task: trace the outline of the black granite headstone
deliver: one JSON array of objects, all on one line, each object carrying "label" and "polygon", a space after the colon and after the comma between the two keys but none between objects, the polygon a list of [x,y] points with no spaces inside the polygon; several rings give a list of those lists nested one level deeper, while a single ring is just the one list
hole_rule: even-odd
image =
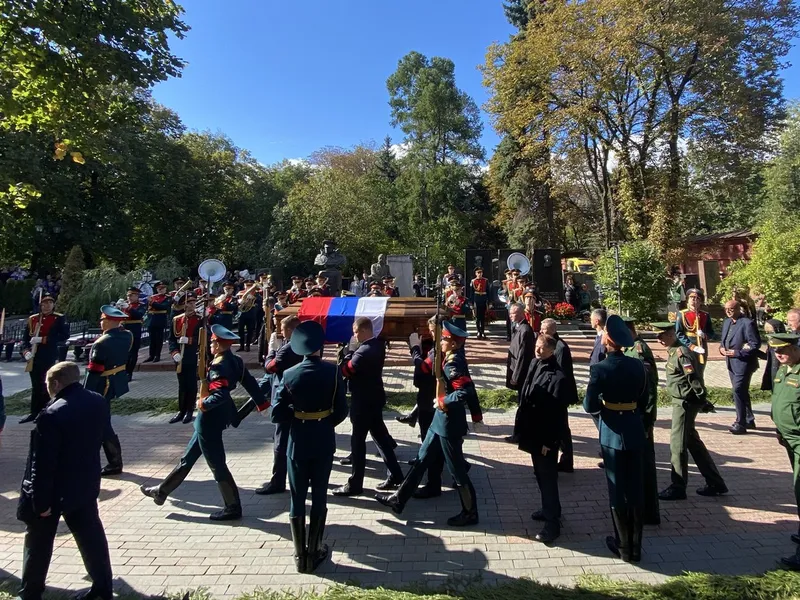
[{"label": "black granite headstone", "polygon": [[481,266],[484,270],[484,277],[491,281],[493,277],[492,266],[492,251],[485,249],[465,249],[464,284],[468,285],[471,280],[475,277],[475,269]]},{"label": "black granite headstone", "polygon": [[563,291],[563,283],[561,265],[561,252],[557,249],[536,249],[534,252],[532,268],[532,275],[537,287],[539,293],[543,299],[553,304],[563,301],[564,296]]}]

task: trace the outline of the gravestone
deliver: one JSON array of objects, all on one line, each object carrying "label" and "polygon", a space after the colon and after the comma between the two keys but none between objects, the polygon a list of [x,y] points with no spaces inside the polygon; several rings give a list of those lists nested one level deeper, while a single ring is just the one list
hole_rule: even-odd
[{"label": "gravestone", "polygon": [[563,301],[564,295],[563,283],[561,267],[561,252],[557,249],[536,249],[533,256],[531,276],[536,284],[539,293],[544,300],[554,305],[559,302]]},{"label": "gravestone", "polygon": [[484,277],[491,281],[493,279],[492,260],[492,251],[485,249],[465,249],[464,278],[464,285],[468,286],[470,282],[475,276],[475,269],[479,267],[484,268]]},{"label": "gravestone", "polygon": [[411,255],[403,254],[391,254],[387,256],[387,262],[391,275],[395,277],[395,285],[399,290],[400,296],[405,297],[413,296],[413,263]]}]

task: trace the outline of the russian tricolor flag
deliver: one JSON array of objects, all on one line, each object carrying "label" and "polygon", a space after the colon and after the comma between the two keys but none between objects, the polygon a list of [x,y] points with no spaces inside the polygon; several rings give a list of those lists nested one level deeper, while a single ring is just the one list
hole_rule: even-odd
[{"label": "russian tricolor flag", "polygon": [[372,321],[375,338],[380,335],[389,297],[306,297],[300,304],[298,315],[301,321],[313,320],[321,324],[325,331],[325,343],[347,343],[353,336],[352,326],[357,317],[368,317]]}]

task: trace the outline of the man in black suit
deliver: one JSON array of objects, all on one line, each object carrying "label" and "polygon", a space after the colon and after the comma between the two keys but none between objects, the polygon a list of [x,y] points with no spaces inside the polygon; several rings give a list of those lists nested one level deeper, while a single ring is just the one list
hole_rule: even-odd
[{"label": "man in black suit", "polygon": [[[519,393],[524,383],[530,363],[533,358],[536,339],[536,334],[526,319],[524,305],[515,302],[509,309],[509,314],[512,330],[512,336],[507,358],[506,387],[518,392],[518,405],[520,401]],[[506,442],[515,444],[519,443],[518,426],[517,418],[515,421],[513,435],[506,438]]]},{"label": "man in black suit", "polygon": [[[540,328],[540,335],[547,335],[556,340],[554,356],[560,370],[564,375],[564,384],[565,390],[563,394],[567,406],[578,403],[579,401],[571,351],[568,345],[558,334],[556,320],[548,318],[542,321]],[[562,413],[565,419],[565,423],[561,445],[562,454],[558,464],[558,471],[568,473],[574,472],[574,466],[573,445],[568,417],[568,409]]]},{"label": "man in black suit", "polygon": [[383,383],[382,372],[385,360],[385,342],[374,336],[372,321],[366,317],[358,317],[353,324],[353,333],[359,344],[355,351],[346,355],[342,362],[342,373],[349,381],[351,396],[350,419],[352,424],[351,447],[352,474],[345,485],[338,488],[332,493],[336,496],[352,496],[360,494],[363,490],[363,482],[366,465],[366,437],[368,433],[372,436],[387,467],[389,474],[386,480],[377,486],[378,490],[394,489],[402,483],[404,476],[394,453],[394,443],[384,423],[382,409],[386,402],[386,396]]},{"label": "man in black suit", "polygon": [[605,359],[606,355],[606,349],[602,342],[603,333],[605,328],[607,317],[607,313],[605,309],[594,309],[591,314],[590,321],[592,326],[596,332],[596,336],[591,354],[589,363],[590,367],[595,364]]},{"label": "man in black suit", "polygon": [[726,364],[729,374],[733,390],[734,401],[736,408],[736,420],[729,429],[732,434],[737,435],[746,434],[748,429],[755,429],[756,425],[752,411],[749,387],[752,375],[758,369],[758,361],[757,357],[761,342],[755,322],[749,318],[742,316],[740,304],[735,300],[730,300],[724,304],[726,318],[723,323],[719,353],[726,357]]},{"label": "man in black suit", "polygon": [[77,364],[70,362],[59,362],[48,371],[46,379],[48,392],[53,399],[36,419],[31,444],[30,468],[22,485],[18,517],[26,523],[21,586],[18,596],[24,600],[40,600],[43,594],[58,523],[62,515],[74,537],[93,586],[78,597],[83,600],[112,599],[112,575],[107,540],[98,512],[97,500],[100,489],[100,449],[105,432],[110,429],[110,406],[103,396],[85,389],[79,382],[81,374]]}]

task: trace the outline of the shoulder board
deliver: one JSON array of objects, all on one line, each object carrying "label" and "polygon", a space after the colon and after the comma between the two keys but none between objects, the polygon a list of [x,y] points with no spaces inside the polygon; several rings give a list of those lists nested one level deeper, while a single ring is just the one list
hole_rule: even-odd
[{"label": "shoulder board", "polygon": [[64,317],[64,314],[62,313],[52,313],[57,317]]},{"label": "shoulder board", "polygon": [[213,359],[211,364],[214,365],[222,363],[224,361],[224,357],[222,356],[218,356]]},{"label": "shoulder board", "polygon": [[182,314],[180,314],[173,317],[173,321],[176,321],[184,315]]},{"label": "shoulder board", "polygon": [[38,314],[40,313],[37,313],[33,314],[28,317],[28,321],[31,322],[40,315]]}]

